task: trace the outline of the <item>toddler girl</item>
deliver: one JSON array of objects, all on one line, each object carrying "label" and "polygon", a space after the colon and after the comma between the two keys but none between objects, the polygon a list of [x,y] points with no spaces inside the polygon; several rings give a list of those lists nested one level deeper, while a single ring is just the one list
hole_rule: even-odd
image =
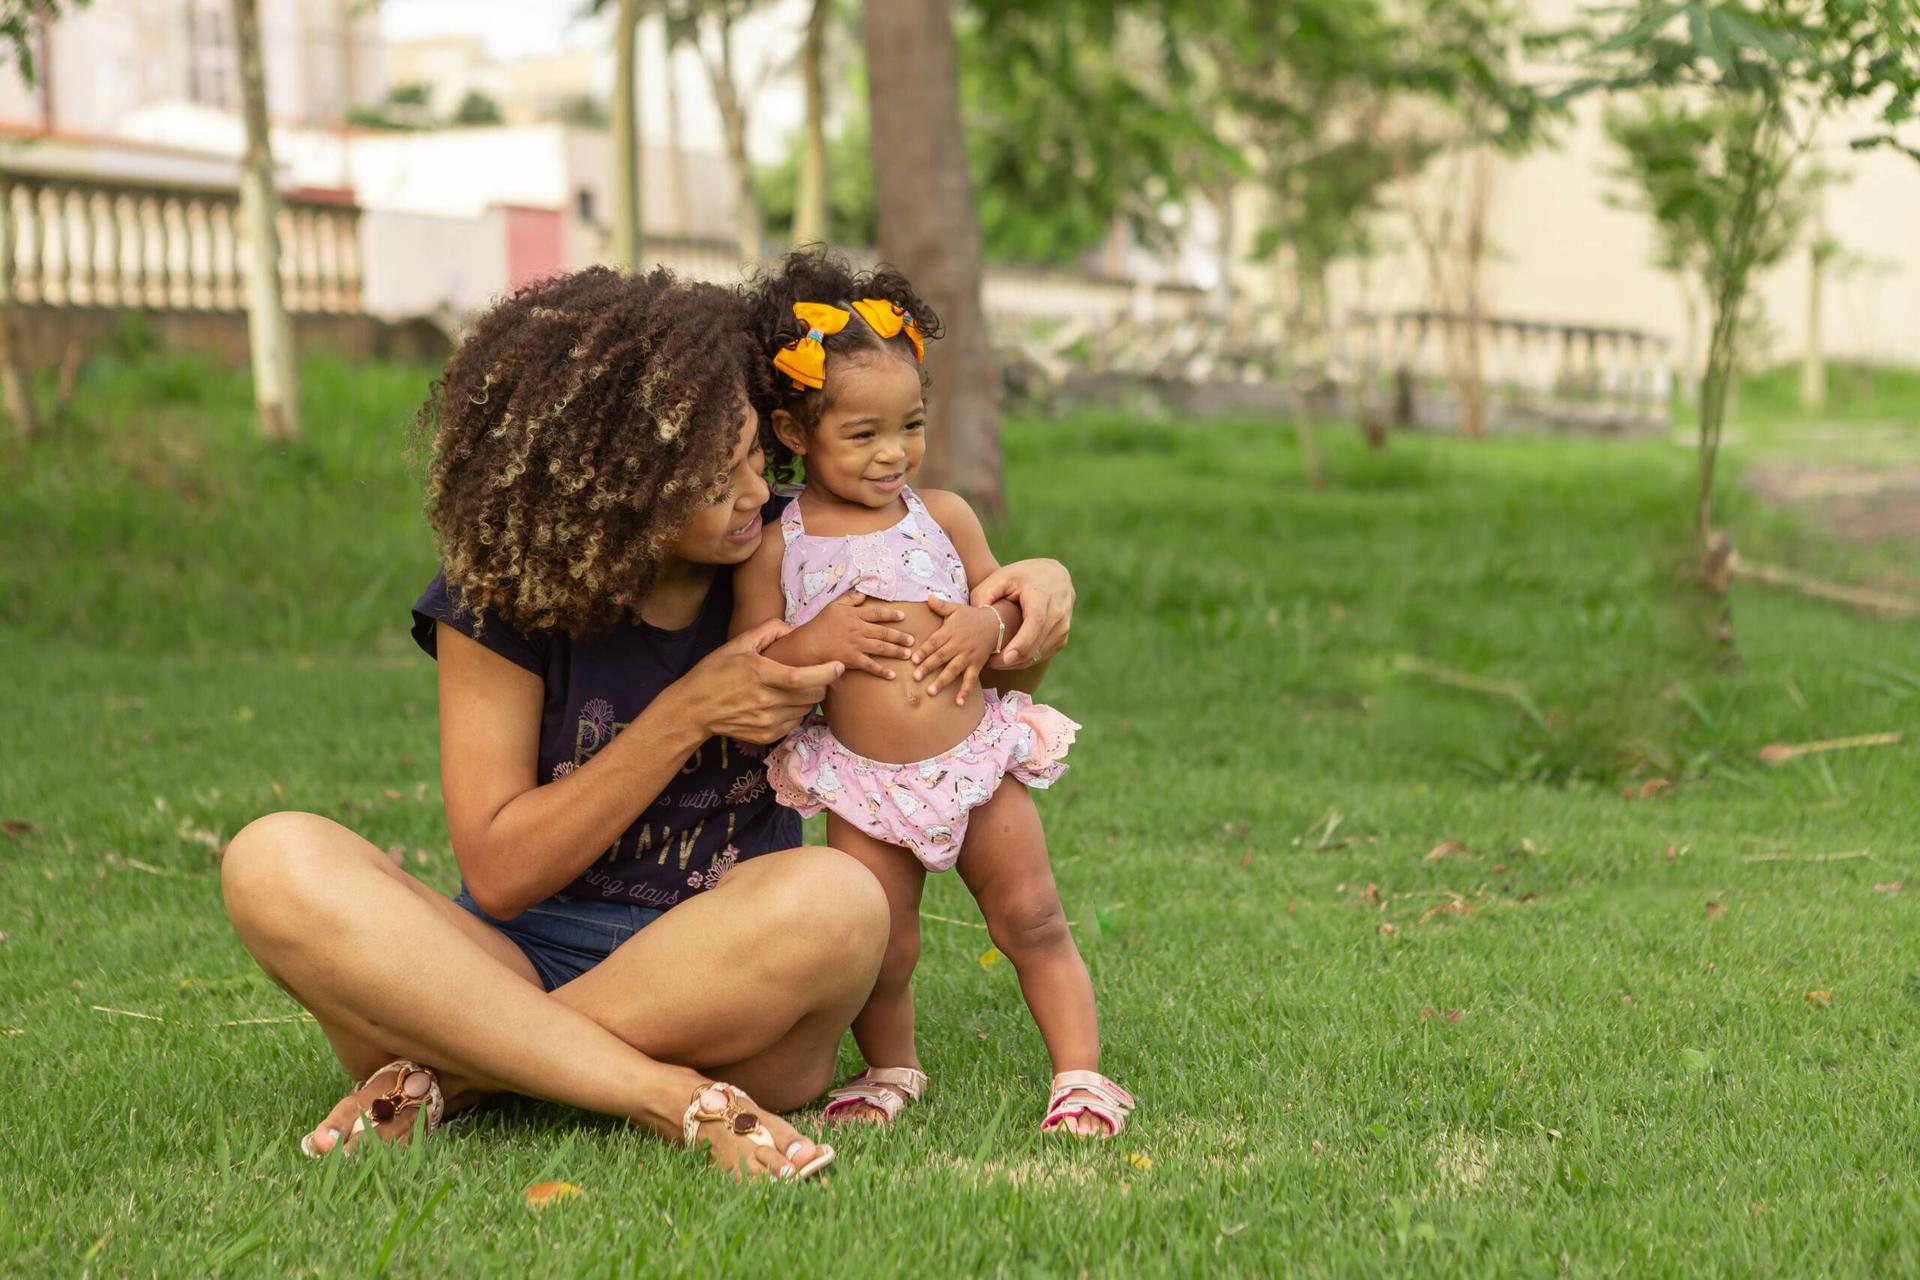
[{"label": "toddler girl", "polygon": [[1134,1102],[1126,1090],[1098,1073],[1099,1044],[1093,990],[1061,909],[1030,787],[1047,787],[1060,776],[1078,725],[1023,693],[980,688],[977,678],[1021,620],[1013,602],[974,607],[968,592],[998,567],[977,518],[957,494],[910,487],[927,447],[921,360],[938,321],[897,272],[858,274],[837,258],[814,251],[792,255],[758,290],[756,308],[775,383],[763,409],[781,459],[804,470],[805,484],[736,578],[735,633],[780,616],[794,629],[765,652],[788,664],[843,661],[847,668],[816,714],[769,754],[768,773],[779,800],[808,815],[828,810],[828,843],[857,857],[882,881],[892,908],[890,945],[874,992],[852,1029],[869,1067],[829,1097],[828,1118],[890,1121],[926,1087],[915,1046],[911,976],[919,954],[919,905],[926,872],[955,868],[982,908],[994,945],[1009,958],[1048,1048],[1055,1073],[1042,1129],[1104,1135],[1119,1133]]}]

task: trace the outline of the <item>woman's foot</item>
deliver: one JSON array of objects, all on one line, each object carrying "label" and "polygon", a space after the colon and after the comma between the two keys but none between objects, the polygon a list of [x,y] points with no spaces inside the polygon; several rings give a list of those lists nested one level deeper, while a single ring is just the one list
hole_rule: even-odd
[{"label": "woman's foot", "polygon": [[852,1078],[847,1085],[830,1092],[824,1116],[830,1124],[865,1123],[890,1124],[909,1101],[918,1101],[925,1089],[929,1078],[918,1067],[870,1068]]},{"label": "woman's foot", "polygon": [[761,1110],[748,1095],[723,1081],[700,1084],[683,1116],[683,1136],[688,1147],[707,1143],[711,1163],[732,1173],[737,1182],[767,1177],[783,1180],[809,1178],[832,1162],[835,1154],[830,1146],[815,1144],[774,1113]]},{"label": "woman's foot", "polygon": [[442,1120],[446,1104],[437,1072],[405,1060],[398,1060],[378,1070],[337,1103],[325,1119],[301,1140],[301,1151],[315,1158],[337,1149],[350,1149],[371,1134],[379,1141],[409,1142],[424,1112],[423,1132],[431,1132]]}]

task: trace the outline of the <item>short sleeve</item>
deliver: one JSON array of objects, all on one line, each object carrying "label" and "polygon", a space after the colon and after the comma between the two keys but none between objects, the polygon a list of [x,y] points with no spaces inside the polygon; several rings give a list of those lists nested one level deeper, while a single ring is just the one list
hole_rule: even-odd
[{"label": "short sleeve", "polygon": [[547,676],[550,645],[542,637],[525,635],[497,616],[487,616],[483,625],[476,611],[464,607],[457,590],[449,587],[442,570],[429,585],[412,607],[412,637],[426,654],[437,659],[436,622],[444,622],[485,647],[543,679]]}]

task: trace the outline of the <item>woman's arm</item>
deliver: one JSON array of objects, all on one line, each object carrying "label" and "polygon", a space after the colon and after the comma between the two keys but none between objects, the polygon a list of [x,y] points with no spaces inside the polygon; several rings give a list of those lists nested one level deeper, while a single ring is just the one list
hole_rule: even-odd
[{"label": "woman's arm", "polygon": [[607,746],[576,771],[543,785],[537,778],[538,740],[544,693],[541,679],[442,622],[437,626],[443,789],[453,850],[474,901],[490,915],[508,919],[567,885],[606,851],[668,784],[697,746],[716,733],[760,743],[775,741],[795,727],[842,669],[836,663],[800,669],[784,665],[760,653],[786,630],[777,622],[735,637],[662,692]]}]

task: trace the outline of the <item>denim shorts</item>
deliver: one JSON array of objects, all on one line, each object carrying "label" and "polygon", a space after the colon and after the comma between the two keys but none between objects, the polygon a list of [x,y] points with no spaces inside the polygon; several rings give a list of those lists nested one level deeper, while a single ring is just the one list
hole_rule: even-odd
[{"label": "denim shorts", "polygon": [[463,884],[453,901],[506,936],[527,956],[545,989],[551,991],[590,970],[640,930],[665,914],[664,910],[645,906],[556,894],[507,921],[492,917],[478,907]]}]

